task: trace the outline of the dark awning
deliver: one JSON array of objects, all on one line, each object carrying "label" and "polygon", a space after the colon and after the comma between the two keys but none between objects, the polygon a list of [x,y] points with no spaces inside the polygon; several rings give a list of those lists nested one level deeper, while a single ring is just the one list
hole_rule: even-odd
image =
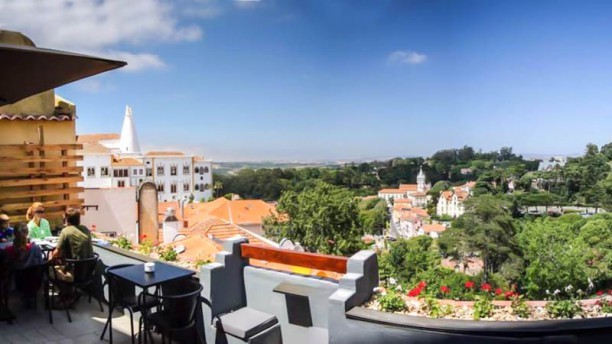
[{"label": "dark awning", "polygon": [[0,44],[0,106],[14,103],[29,96],[78,80],[110,70],[125,66],[127,62],[111,60],[62,51],[27,46],[7,44]]}]

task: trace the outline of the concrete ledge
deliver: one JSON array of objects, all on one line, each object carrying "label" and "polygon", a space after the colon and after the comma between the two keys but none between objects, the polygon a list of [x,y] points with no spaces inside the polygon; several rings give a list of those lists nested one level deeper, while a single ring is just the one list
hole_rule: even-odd
[{"label": "concrete ledge", "polygon": [[612,317],[604,318],[561,320],[519,321],[478,321],[451,319],[438,319],[390,313],[367,309],[362,307],[354,307],[345,314],[348,319],[412,330],[419,330],[435,332],[442,332],[454,335],[489,336],[514,338],[543,337],[563,335],[577,335],[582,333],[591,335],[599,333],[612,335]]}]

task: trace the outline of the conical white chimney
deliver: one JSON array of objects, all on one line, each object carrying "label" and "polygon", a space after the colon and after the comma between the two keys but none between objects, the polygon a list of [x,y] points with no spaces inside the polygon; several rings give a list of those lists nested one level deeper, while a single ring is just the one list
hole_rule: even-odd
[{"label": "conical white chimney", "polygon": [[141,153],[138,139],[134,124],[132,113],[132,109],[128,106],[126,106],[125,116],[121,133],[120,144],[120,151],[122,154],[135,155],[140,155]]}]

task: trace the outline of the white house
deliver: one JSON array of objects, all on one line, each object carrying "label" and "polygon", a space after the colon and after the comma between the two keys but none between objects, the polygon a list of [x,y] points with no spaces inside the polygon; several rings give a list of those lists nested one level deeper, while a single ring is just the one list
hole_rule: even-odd
[{"label": "white house", "polygon": [[450,190],[442,191],[439,198],[436,210],[437,216],[449,216],[455,218],[462,215],[464,212],[464,201],[470,197],[476,182],[469,182],[463,185],[455,187]]},{"label": "white house", "polygon": [[381,189],[378,193],[378,197],[386,200],[390,206],[392,200],[407,199],[411,201],[412,205],[419,207],[425,207],[429,199],[426,192],[430,190],[431,185],[426,183],[426,177],[421,168],[417,177],[417,184],[400,184],[399,188],[393,188]]},{"label": "white house", "polygon": [[173,152],[161,151],[142,154],[131,108],[127,106],[121,134],[105,134],[79,135],[78,142],[83,144],[83,161],[79,163],[83,168],[84,181],[79,184],[85,188],[111,188],[136,187],[144,181],[152,181],[158,185],[158,197],[161,202],[188,199],[193,196],[195,202],[212,197],[212,162],[197,156],[186,155],[181,152]]}]

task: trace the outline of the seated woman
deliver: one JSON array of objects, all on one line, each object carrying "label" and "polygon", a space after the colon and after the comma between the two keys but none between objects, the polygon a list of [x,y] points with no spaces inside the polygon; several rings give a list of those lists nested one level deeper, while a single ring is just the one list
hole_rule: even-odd
[{"label": "seated woman", "polygon": [[28,237],[29,230],[24,223],[18,223],[14,229],[14,236],[13,245],[8,247],[6,250],[6,258],[8,261],[15,269],[20,269],[44,263],[42,250],[35,244],[29,242]]},{"label": "seated woman", "polygon": [[31,308],[35,303],[36,294],[39,289],[42,282],[42,276],[43,270],[41,269],[39,274],[31,272],[27,273],[25,269],[34,266],[43,264],[43,254],[39,246],[33,243],[29,243],[28,236],[29,231],[25,223],[19,223],[15,226],[14,235],[13,246],[9,246],[5,251],[7,265],[14,269],[14,278],[16,290],[22,293],[22,300],[26,308]]},{"label": "seated woman", "polygon": [[28,222],[29,236],[30,238],[41,239],[51,236],[50,224],[47,220],[43,218],[44,214],[44,208],[42,203],[38,202],[34,202],[27,211],[26,218],[30,221]]}]

